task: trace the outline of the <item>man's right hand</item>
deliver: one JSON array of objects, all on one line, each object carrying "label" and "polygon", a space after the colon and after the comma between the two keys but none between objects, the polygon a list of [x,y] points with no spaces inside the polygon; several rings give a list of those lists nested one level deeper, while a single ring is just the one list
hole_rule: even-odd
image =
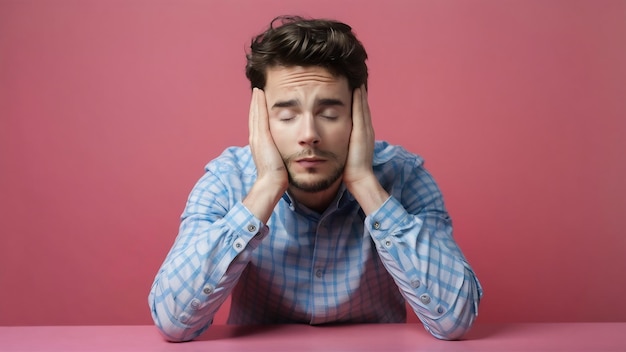
[{"label": "man's right hand", "polygon": [[257,170],[257,180],[242,203],[258,218],[265,224],[268,220],[276,204],[289,185],[287,169],[271,135],[269,124],[269,117],[265,95],[261,89],[253,88],[249,116],[249,142],[251,151]]}]

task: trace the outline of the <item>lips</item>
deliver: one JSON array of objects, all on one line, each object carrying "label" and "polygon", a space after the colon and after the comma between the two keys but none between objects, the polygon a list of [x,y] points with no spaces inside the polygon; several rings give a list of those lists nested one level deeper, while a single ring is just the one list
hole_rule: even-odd
[{"label": "lips", "polygon": [[320,158],[314,157],[305,157],[307,158],[302,158],[295,161],[296,163],[305,168],[312,168],[320,165],[325,162],[325,160]]}]

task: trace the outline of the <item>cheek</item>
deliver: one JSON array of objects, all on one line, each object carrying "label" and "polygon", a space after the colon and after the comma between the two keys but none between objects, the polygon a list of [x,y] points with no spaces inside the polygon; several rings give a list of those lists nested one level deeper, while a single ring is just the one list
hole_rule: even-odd
[{"label": "cheek", "polygon": [[352,120],[350,120],[345,124],[343,134],[343,138],[346,142],[348,144],[352,133],[353,124],[352,126]]},{"label": "cheek", "polygon": [[278,123],[280,122],[271,118],[269,121],[269,129],[271,137],[276,141],[280,139],[284,139],[286,135],[289,135],[289,132],[285,124]]},{"label": "cheek", "polygon": [[277,147],[280,148],[280,145],[285,142],[283,142],[284,136],[285,136],[285,132],[281,130],[281,129],[279,124],[273,124],[271,120],[270,119],[269,126],[270,135]]},{"label": "cheek", "polygon": [[352,127],[351,123],[345,126],[341,130],[337,131],[333,139],[334,139],[336,147],[337,152],[342,154],[343,157],[346,157],[348,152],[350,139],[351,135]]}]

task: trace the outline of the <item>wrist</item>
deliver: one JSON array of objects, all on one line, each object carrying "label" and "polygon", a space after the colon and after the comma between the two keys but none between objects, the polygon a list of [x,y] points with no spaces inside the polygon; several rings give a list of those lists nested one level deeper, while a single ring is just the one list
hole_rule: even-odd
[{"label": "wrist", "polygon": [[382,186],[373,173],[371,176],[365,177],[346,185],[346,187],[355,198],[367,216],[376,210],[381,207],[384,202],[389,198],[389,194]]},{"label": "wrist", "polygon": [[243,204],[250,212],[264,223],[267,223],[276,205],[286,190],[286,187],[283,188],[281,184],[274,181],[272,182],[258,179],[256,181],[242,202]]}]

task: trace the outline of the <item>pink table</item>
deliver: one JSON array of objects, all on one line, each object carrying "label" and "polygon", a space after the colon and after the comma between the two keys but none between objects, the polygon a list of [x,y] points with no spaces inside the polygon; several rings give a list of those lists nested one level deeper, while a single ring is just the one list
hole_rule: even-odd
[{"label": "pink table", "polygon": [[32,327],[0,327],[0,352],[25,351],[175,351],[179,352],[190,351],[396,351],[610,351],[626,351],[626,322],[620,323],[539,323],[517,324],[477,324],[464,341],[440,341],[433,338],[419,324],[383,324],[317,327],[301,325],[255,326],[242,327],[221,325],[213,326],[196,341],[185,343],[169,343],[164,341],[153,326],[54,326]]}]

